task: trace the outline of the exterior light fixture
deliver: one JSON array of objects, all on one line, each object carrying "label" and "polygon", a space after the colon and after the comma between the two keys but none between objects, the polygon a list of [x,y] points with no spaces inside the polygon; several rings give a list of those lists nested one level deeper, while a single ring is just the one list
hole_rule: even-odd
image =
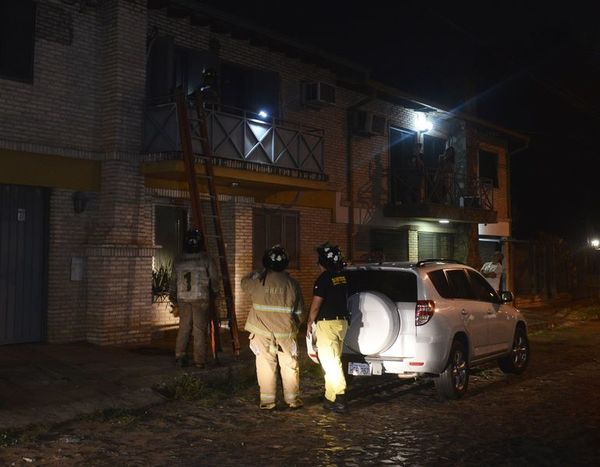
[{"label": "exterior light fixture", "polygon": [[89,200],[88,196],[82,192],[78,191],[73,193],[72,197],[73,205],[73,209],[75,213],[79,214],[85,211],[87,204]]},{"label": "exterior light fixture", "polygon": [[590,239],[590,243],[591,247],[598,249],[600,248],[600,239],[595,238],[591,240]]},{"label": "exterior light fixture", "polygon": [[450,221],[447,219],[440,219],[438,222],[441,224],[449,224]]},{"label": "exterior light fixture", "polygon": [[264,119],[268,118],[269,115],[267,111],[263,110],[259,110],[258,115],[260,117]]},{"label": "exterior light fixture", "polygon": [[426,114],[422,112],[416,112],[416,118],[415,122],[417,130],[417,131],[422,132],[427,132],[433,129],[433,125],[431,121],[429,121]]}]

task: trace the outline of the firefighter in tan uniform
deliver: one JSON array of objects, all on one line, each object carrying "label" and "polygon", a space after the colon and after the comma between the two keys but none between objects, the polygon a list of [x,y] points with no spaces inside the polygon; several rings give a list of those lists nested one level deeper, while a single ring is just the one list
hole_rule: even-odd
[{"label": "firefighter in tan uniform", "polygon": [[281,246],[277,245],[265,252],[263,259],[264,270],[260,272],[252,272],[241,280],[241,288],[252,296],[252,307],[245,325],[245,330],[249,332],[250,347],[256,357],[257,378],[260,390],[260,409],[270,410],[276,408],[277,368],[279,364],[285,402],[290,409],[300,408],[303,404],[299,396],[299,370],[297,336],[303,309],[303,301],[300,287],[297,281],[284,272],[289,262],[288,254]]},{"label": "firefighter in tan uniform", "polygon": [[193,348],[194,364],[200,368],[205,367],[207,359],[208,337],[208,328],[210,315],[209,286],[215,294],[219,293],[219,280],[216,268],[213,262],[208,256],[205,250],[201,232],[195,228],[186,232],[184,240],[184,254],[177,258],[174,267],[174,272],[170,286],[170,298],[173,305],[177,306],[180,320],[175,352],[177,365],[183,367],[190,365],[187,354],[187,350],[190,336],[193,332]]}]

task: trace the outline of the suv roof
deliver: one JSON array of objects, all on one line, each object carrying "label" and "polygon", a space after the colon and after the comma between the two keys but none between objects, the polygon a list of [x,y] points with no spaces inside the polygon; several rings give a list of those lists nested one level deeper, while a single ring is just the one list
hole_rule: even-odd
[{"label": "suv roof", "polygon": [[453,264],[469,266],[457,260],[451,259],[426,259],[415,262],[406,261],[396,262],[383,262],[361,263],[353,264],[350,266],[354,268],[377,267],[382,267],[415,268],[420,268],[426,266],[440,264]]}]

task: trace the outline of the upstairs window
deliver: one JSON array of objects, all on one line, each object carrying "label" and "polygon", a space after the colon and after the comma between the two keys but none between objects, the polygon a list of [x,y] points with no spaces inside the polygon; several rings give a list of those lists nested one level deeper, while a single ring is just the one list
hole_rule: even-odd
[{"label": "upstairs window", "polygon": [[156,37],[151,46],[147,72],[147,97],[154,103],[167,102],[171,100],[176,88],[182,87],[188,95],[192,93],[202,85],[202,73],[205,68],[216,69],[218,77],[217,89],[221,105],[228,107],[227,111],[231,112],[233,108],[256,113],[263,110],[273,117],[279,117],[279,98],[280,80],[279,73],[246,68],[228,63],[219,63],[217,56],[210,52],[182,47],[175,45],[173,37],[167,36]]},{"label": "upstairs window", "polygon": [[272,117],[279,117],[279,98],[280,80],[279,73],[246,68],[227,63],[223,63],[220,70],[221,98],[221,102],[224,106],[231,107],[257,113],[262,110]]},{"label": "upstairs window", "polygon": [[439,163],[439,156],[445,152],[447,142],[446,139],[441,138],[425,134],[423,138],[423,157],[426,168],[436,168]]},{"label": "upstairs window", "polygon": [[155,39],[151,47],[147,75],[147,97],[156,102],[169,101],[174,93],[176,88],[180,87],[189,95],[199,88],[202,83],[202,73],[205,68],[211,68],[218,69],[218,63],[216,57],[210,52],[175,46],[173,37],[163,36]]},{"label": "upstairs window", "polygon": [[479,177],[482,179],[486,179],[492,183],[495,188],[499,188],[498,179],[498,155],[492,152],[481,150],[479,152]]},{"label": "upstairs window", "polygon": [[30,83],[33,82],[33,69],[35,34],[35,3],[31,0],[1,0],[0,5],[0,78]]}]

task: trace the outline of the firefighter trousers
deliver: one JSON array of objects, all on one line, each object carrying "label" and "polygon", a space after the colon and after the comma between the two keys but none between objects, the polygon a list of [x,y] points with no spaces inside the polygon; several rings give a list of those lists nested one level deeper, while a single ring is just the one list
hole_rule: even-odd
[{"label": "firefighter trousers", "polygon": [[190,336],[193,331],[193,355],[195,364],[200,365],[205,364],[207,359],[208,339],[209,309],[209,301],[200,301],[198,302],[179,302],[179,313],[180,317],[178,333],[176,343],[176,358],[180,358],[186,356]]},{"label": "firefighter trousers", "polygon": [[345,394],[346,388],[346,382],[341,360],[343,342],[347,331],[348,325],[347,320],[321,320],[316,323],[316,343],[318,350],[318,357],[325,374],[325,398],[334,403],[337,395],[341,395]]},{"label": "firefighter trousers", "polygon": [[275,404],[277,385],[277,368],[279,364],[285,402],[289,404],[295,404],[299,398],[299,374],[298,349],[296,338],[281,338],[261,336],[256,334],[250,334],[250,347],[256,357],[256,366],[257,378],[260,390],[260,401],[261,405]]}]

